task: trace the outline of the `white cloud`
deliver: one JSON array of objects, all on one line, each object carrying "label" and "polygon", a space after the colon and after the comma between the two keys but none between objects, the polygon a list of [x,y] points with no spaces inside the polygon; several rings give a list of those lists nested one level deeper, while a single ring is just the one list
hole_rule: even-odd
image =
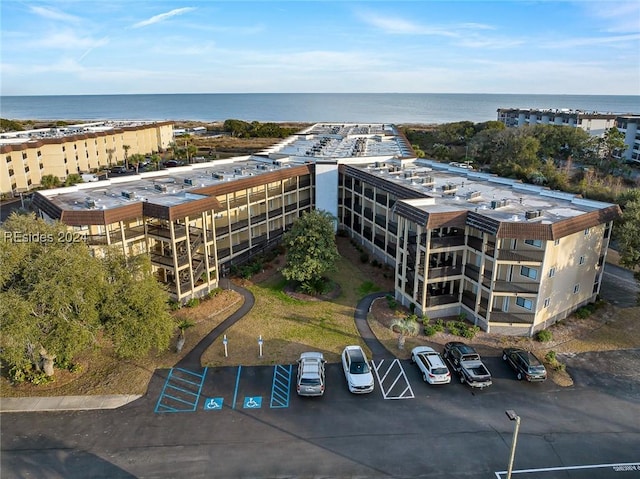
[{"label": "white cloud", "polygon": [[81,18],[76,16],[65,13],[54,9],[36,6],[29,6],[29,10],[33,13],[44,18],[54,20],[58,20],[68,22],[76,23],[81,21]]},{"label": "white cloud", "polygon": [[156,15],[146,20],[135,23],[131,28],[139,28],[151,25],[162,22],[172,17],[184,14],[196,9],[192,7],[185,7],[183,8],[175,9],[168,12]]},{"label": "white cloud", "polygon": [[99,39],[93,38],[89,36],[80,36],[71,30],[55,31],[50,34],[46,34],[39,38],[29,41],[25,41],[24,46],[28,48],[43,49],[72,50],[76,50],[80,49],[84,50],[104,45],[109,42],[107,37]]},{"label": "white cloud", "polygon": [[590,1],[581,3],[590,15],[603,21],[603,25],[602,30],[613,32],[640,32],[640,2],[634,1],[618,1],[594,2]]},{"label": "white cloud", "polygon": [[570,47],[576,47],[602,45],[620,44],[623,46],[628,47],[631,42],[640,40],[640,33],[635,34],[610,36],[600,37],[596,36],[592,37],[581,37],[563,40],[559,39],[555,40],[552,42],[540,43],[539,45],[549,48]]}]

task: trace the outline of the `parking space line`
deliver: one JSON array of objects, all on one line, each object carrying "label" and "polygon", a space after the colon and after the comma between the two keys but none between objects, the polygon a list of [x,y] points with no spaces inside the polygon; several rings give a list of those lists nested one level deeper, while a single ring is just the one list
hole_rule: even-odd
[{"label": "parking space line", "polygon": [[[513,470],[511,475],[518,474],[522,474],[544,472],[569,471],[574,470],[583,470],[596,469],[609,468],[616,472],[640,471],[640,463],[636,462],[637,463],[622,463],[600,464],[589,465],[569,466],[551,467],[545,468],[531,469]],[[497,479],[501,479],[502,475],[506,475],[509,471],[497,471],[495,474]]]},{"label": "parking space line", "polygon": [[207,368],[204,368],[203,373],[186,370],[181,368],[172,368],[164,384],[156,405],[155,413],[176,412],[191,412],[196,410],[204,382],[207,372]]},{"label": "parking space line", "polygon": [[274,369],[270,405],[271,408],[285,408],[289,406],[292,369],[292,365],[276,365]]},{"label": "parking space line", "polygon": [[236,408],[236,404],[240,377],[242,367],[241,364],[238,368],[234,393],[232,406],[232,410]]},{"label": "parking space line", "polygon": [[[376,361],[372,361],[373,368],[377,378],[384,399],[412,399],[415,397],[405,372],[401,364],[399,359],[395,359],[387,366],[385,366],[385,360],[381,359],[376,365]],[[395,388],[400,380],[400,388],[403,384],[407,384],[402,391],[391,396],[393,388]],[[386,381],[388,376],[396,369],[398,370],[391,375],[394,379],[390,386],[387,386]],[[397,373],[397,376],[392,375]]]}]

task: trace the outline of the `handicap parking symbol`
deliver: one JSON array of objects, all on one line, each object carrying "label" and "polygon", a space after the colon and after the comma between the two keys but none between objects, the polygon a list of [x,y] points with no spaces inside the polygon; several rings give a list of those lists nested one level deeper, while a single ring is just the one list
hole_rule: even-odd
[{"label": "handicap parking symbol", "polygon": [[208,398],[205,400],[204,407],[205,410],[221,410],[223,405],[223,400],[225,400],[221,397],[218,397],[214,398]]},{"label": "handicap parking symbol", "polygon": [[256,409],[261,408],[262,397],[260,396],[256,396],[258,397],[245,397],[244,400],[243,404],[243,408]]}]

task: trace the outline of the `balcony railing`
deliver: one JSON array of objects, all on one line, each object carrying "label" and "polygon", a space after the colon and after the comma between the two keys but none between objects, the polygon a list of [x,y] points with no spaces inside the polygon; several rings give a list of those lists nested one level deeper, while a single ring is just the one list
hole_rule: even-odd
[{"label": "balcony railing", "polygon": [[512,323],[529,324],[533,324],[535,318],[535,314],[529,313],[512,313],[496,311],[491,311],[490,322],[493,323]]},{"label": "balcony railing", "polygon": [[544,258],[544,251],[517,250],[505,249],[498,249],[497,259],[502,261],[525,262],[542,262]]},{"label": "balcony railing", "polygon": [[460,235],[454,236],[432,237],[431,242],[431,246],[430,244],[431,249],[445,248],[455,246],[461,246],[465,244],[465,240],[464,236]]},{"label": "balcony railing", "polygon": [[492,288],[494,292],[522,293],[538,293],[539,287],[539,283],[525,282],[513,282],[502,280],[496,280],[491,283],[488,287]]},{"label": "balcony railing", "polygon": [[445,304],[457,303],[458,300],[457,295],[450,295],[446,295],[430,296],[427,297],[427,307],[437,306]]},{"label": "balcony railing", "polygon": [[249,223],[249,219],[243,219],[245,220],[240,220],[231,224],[231,230],[235,232],[236,231],[247,227]]},{"label": "balcony railing", "polygon": [[[442,278],[450,276],[456,276],[462,274],[462,266],[444,266],[446,267],[432,268],[428,268],[428,279]],[[425,271],[422,269],[422,273]]]}]

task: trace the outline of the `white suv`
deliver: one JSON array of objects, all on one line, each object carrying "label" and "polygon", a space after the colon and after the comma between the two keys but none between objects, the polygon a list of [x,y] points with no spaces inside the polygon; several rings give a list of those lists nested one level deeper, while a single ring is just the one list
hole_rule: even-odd
[{"label": "white suv", "polygon": [[343,368],[350,392],[358,394],[369,393],[374,390],[374,381],[368,361],[364,352],[360,346],[356,345],[346,346],[342,354],[342,362]]},{"label": "white suv", "polygon": [[411,355],[412,362],[416,363],[422,374],[424,381],[430,384],[443,384],[450,383],[451,379],[451,375],[440,354],[430,347],[424,346],[419,346],[414,348],[413,349]]}]

